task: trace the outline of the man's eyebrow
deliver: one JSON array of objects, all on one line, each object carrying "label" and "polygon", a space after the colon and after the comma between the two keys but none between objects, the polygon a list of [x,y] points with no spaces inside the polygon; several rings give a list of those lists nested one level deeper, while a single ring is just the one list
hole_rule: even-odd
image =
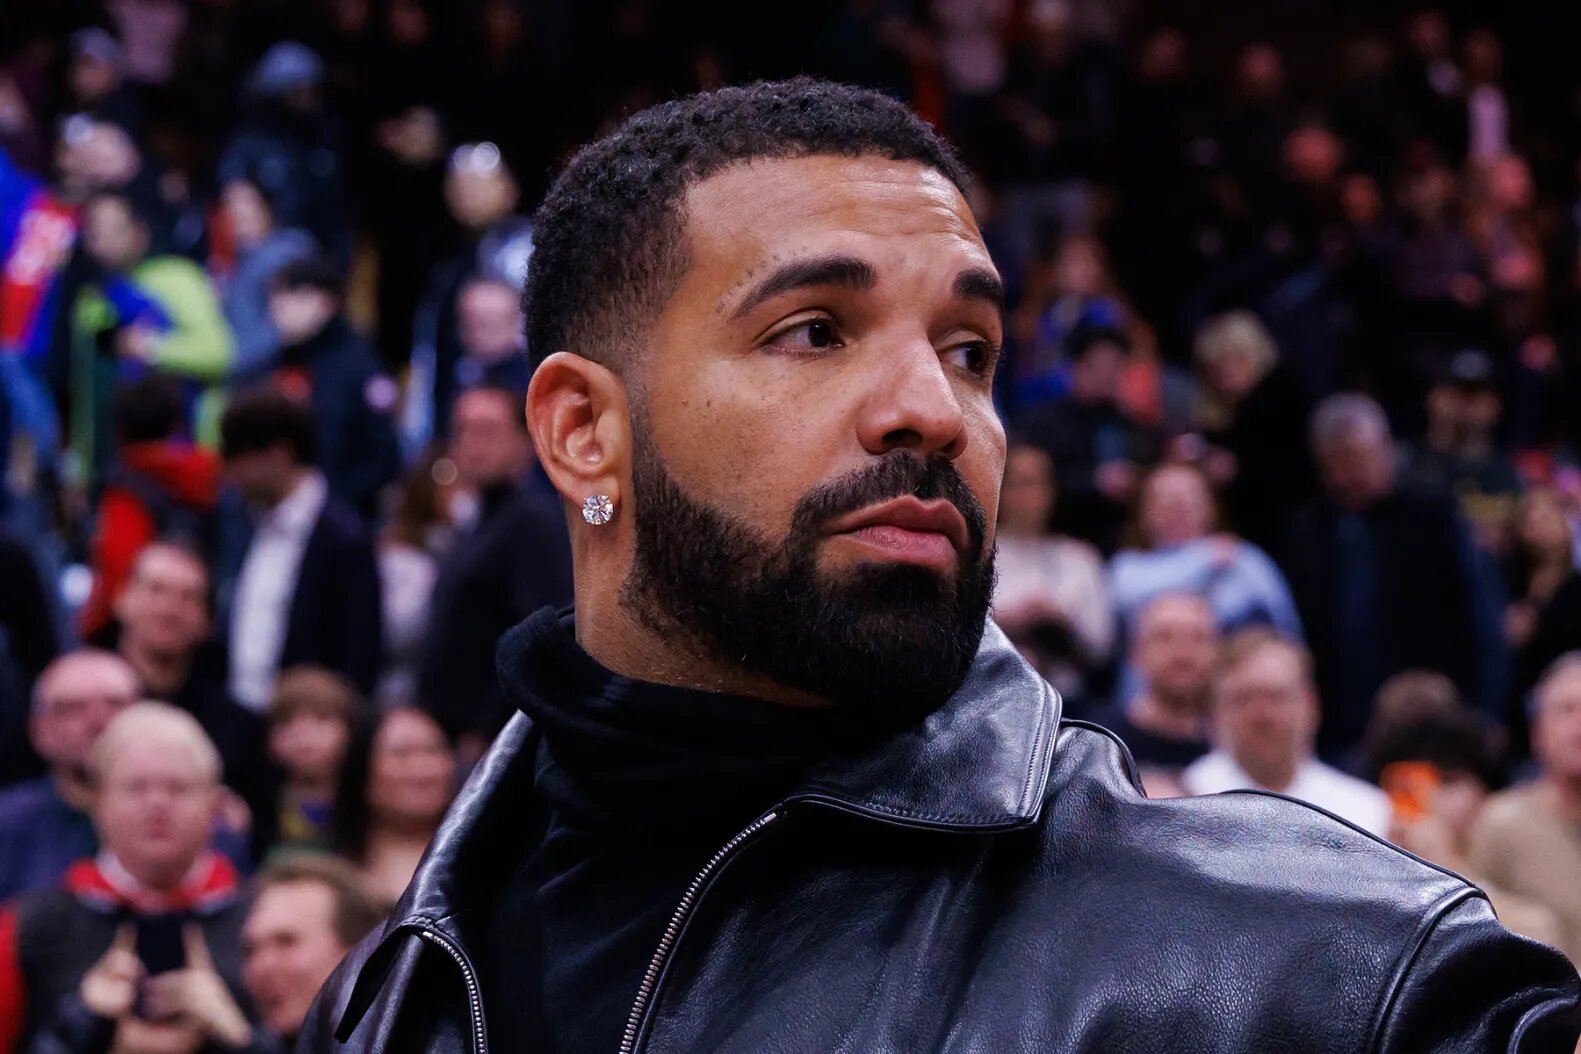
[{"label": "man's eyebrow", "polygon": [[743,297],[731,314],[731,318],[739,318],[767,300],[792,290],[815,286],[840,286],[858,291],[870,289],[877,284],[877,276],[873,267],[862,259],[847,255],[831,255],[790,261],[775,270]]},{"label": "man's eyebrow", "polygon": [[1002,280],[991,269],[973,267],[960,272],[955,279],[952,292],[957,299],[976,299],[989,301],[996,307],[1002,310],[1005,303],[1005,290]]}]

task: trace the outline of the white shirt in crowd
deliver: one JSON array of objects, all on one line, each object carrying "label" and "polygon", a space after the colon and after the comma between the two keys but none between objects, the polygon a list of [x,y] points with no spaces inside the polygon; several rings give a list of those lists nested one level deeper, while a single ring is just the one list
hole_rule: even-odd
[{"label": "white shirt in crowd", "polygon": [[[1298,768],[1294,780],[1281,793],[1327,810],[1380,837],[1388,837],[1392,811],[1390,800],[1381,789],[1310,758]],[[1181,781],[1187,792],[1194,795],[1208,794],[1234,790],[1265,790],[1224,750],[1215,750],[1189,765],[1182,774]]]},{"label": "white shirt in crowd", "polygon": [[285,641],[298,572],[306,546],[324,506],[327,490],[324,478],[318,472],[307,472],[288,496],[259,519],[239,575],[232,603],[229,689],[234,700],[255,711],[267,710]]}]

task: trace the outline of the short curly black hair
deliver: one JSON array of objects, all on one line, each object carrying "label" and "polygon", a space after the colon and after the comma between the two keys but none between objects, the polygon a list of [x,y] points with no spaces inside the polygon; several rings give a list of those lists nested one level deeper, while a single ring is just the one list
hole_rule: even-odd
[{"label": "short curly black hair", "polygon": [[524,295],[526,340],[534,366],[563,349],[612,364],[657,316],[684,276],[690,261],[684,233],[686,190],[731,165],[747,161],[828,155],[914,161],[938,170],[965,192],[969,176],[952,147],[900,101],[870,90],[802,77],[791,80],[729,87],[662,104],[635,114],[612,133],[579,151],[554,183],[534,216],[534,248]]}]

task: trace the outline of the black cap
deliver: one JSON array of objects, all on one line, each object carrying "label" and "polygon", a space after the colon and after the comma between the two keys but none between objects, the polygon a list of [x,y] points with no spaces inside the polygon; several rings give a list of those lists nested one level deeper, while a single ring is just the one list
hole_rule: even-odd
[{"label": "black cap", "polygon": [[1128,355],[1132,349],[1132,344],[1128,335],[1120,328],[1109,325],[1087,322],[1079,324],[1070,331],[1065,340],[1065,349],[1068,359],[1073,362],[1081,360],[1091,350],[1101,345],[1113,345]]}]

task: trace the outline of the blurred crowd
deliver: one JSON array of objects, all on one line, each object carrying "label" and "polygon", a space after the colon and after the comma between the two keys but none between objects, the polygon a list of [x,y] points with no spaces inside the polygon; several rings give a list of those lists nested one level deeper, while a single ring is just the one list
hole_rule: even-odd
[{"label": "blurred crowd", "polygon": [[639,106],[727,82],[813,72],[902,96],[956,142],[976,177],[973,205],[1009,289],[1007,346],[995,393],[1011,440],[1000,513],[996,620],[1065,697],[1065,712],[1119,732],[1153,796],[1263,787],[1301,797],[1486,885],[1507,924],[1581,956],[1581,412],[1581,73],[1565,53],[1581,13],[1537,5],[1274,2],[1200,6],[1138,0],[812,0],[769,36],[740,4],[646,0],[21,0],[0,14],[0,903],[0,1051],[281,1050],[334,961],[379,921],[406,883],[462,778],[513,710],[494,681],[494,642],[531,611],[572,600],[562,506],[535,464],[520,408],[529,373],[518,298],[532,253],[531,210],[567,153]]}]

